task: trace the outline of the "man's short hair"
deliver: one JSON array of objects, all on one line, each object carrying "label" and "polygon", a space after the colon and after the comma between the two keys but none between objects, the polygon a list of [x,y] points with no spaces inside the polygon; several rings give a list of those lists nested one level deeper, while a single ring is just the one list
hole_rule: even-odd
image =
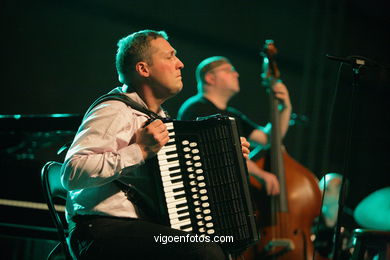
[{"label": "man's short hair", "polygon": [[118,74],[119,80],[122,83],[127,83],[131,81],[135,71],[135,66],[139,61],[144,61],[151,65],[152,61],[151,59],[150,44],[151,40],[159,38],[163,38],[168,41],[168,35],[163,31],[145,30],[141,30],[125,37],[119,40],[117,44],[118,48],[116,56],[116,66]]},{"label": "man's short hair", "polygon": [[214,56],[207,58],[200,62],[196,69],[195,74],[198,86],[198,90],[201,91],[200,87],[204,86],[205,81],[205,77],[206,73],[212,70],[221,65],[226,63],[231,64],[231,62],[226,57],[220,56]]}]

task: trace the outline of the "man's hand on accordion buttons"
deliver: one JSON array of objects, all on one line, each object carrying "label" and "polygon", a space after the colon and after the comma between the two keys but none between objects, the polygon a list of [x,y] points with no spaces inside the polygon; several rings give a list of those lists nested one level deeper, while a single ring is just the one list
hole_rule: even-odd
[{"label": "man's hand on accordion buttons", "polygon": [[155,120],[146,126],[137,130],[135,134],[136,142],[139,146],[142,152],[144,160],[150,158],[156,155],[163,146],[167,143],[169,139],[167,127],[165,125],[161,120]]},{"label": "man's hand on accordion buttons", "polygon": [[249,155],[250,151],[249,149],[250,145],[248,141],[247,141],[245,137],[240,137],[242,150],[244,158],[247,159],[249,159]]}]

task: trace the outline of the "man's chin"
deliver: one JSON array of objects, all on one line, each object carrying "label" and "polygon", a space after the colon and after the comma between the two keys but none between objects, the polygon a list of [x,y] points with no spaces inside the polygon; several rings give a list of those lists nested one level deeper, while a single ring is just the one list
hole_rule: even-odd
[{"label": "man's chin", "polygon": [[180,84],[175,88],[174,93],[175,94],[176,94],[180,92],[181,92],[181,91],[183,88],[183,84]]},{"label": "man's chin", "polygon": [[174,96],[179,93],[182,89],[183,88],[183,84],[179,85],[174,88],[171,88],[169,94],[170,97],[169,98]]}]

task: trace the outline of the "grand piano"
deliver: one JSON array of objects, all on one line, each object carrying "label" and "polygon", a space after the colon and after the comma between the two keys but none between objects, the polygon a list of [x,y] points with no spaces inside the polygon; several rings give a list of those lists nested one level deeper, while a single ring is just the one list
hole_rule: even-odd
[{"label": "grand piano", "polygon": [[[62,162],[66,153],[58,153],[59,149],[65,144],[72,141],[75,134],[82,119],[81,115],[73,114],[42,114],[40,115],[0,115],[0,166],[1,179],[0,186],[0,236],[6,236],[28,238],[33,238],[53,240],[57,239],[56,231],[49,214],[43,195],[40,180],[40,174],[42,166],[48,161],[52,160]],[[58,202],[60,210],[64,210],[63,202]]]}]

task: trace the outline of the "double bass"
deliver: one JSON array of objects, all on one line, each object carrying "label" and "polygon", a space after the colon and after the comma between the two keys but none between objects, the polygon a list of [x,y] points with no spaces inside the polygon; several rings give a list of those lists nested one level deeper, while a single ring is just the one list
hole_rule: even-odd
[{"label": "double bass", "polygon": [[[260,184],[254,176],[250,176],[250,183],[253,191],[256,213],[257,223],[259,227],[260,239],[258,243],[248,250],[242,255],[246,260],[251,259],[305,260],[313,260],[314,247],[311,238],[311,230],[314,219],[320,214],[321,194],[318,184],[318,180],[313,173],[293,159],[287,152],[283,146],[280,128],[279,110],[282,105],[280,101],[275,96],[272,90],[272,86],[280,79],[280,73],[274,58],[277,50],[272,40],[267,40],[262,53],[263,57],[263,74],[262,72],[263,83],[267,88],[269,94],[270,112],[271,112],[270,119],[272,126],[270,140],[271,145],[267,155],[255,161],[258,166],[276,175],[280,184],[280,194],[275,196],[268,196],[265,203],[265,199],[264,185]],[[320,259],[317,255],[316,259]]]}]

